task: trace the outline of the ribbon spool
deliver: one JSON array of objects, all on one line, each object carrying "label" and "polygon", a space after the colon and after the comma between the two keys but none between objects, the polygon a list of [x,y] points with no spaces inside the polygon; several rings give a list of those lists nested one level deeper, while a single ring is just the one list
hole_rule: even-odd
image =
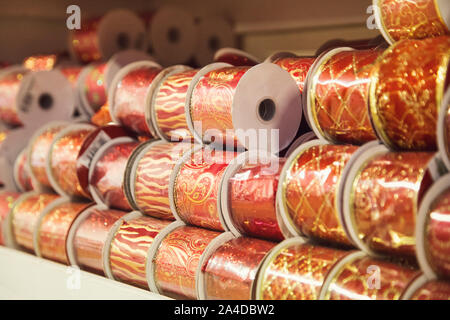
[{"label": "ribbon spool", "polygon": [[424,275],[423,275],[414,280],[402,296],[402,300],[450,300],[450,282],[435,280],[437,279],[430,280]]},{"label": "ribbon spool", "polygon": [[4,136],[4,140],[0,144],[0,179],[2,186],[5,190],[16,191],[18,190],[19,186],[16,184],[14,174],[14,168],[18,157],[21,152],[27,147],[28,139],[32,132],[27,128],[21,128],[7,131],[0,135],[0,141]]},{"label": "ribbon spool", "polygon": [[114,235],[114,231],[121,220],[126,214],[125,212],[112,209],[108,209],[103,206],[96,205],[88,208],[78,215],[69,231],[67,239],[68,248],[67,249],[69,264],[73,266],[77,266],[84,270],[98,274],[104,275],[107,268],[105,264],[108,260],[111,240]]},{"label": "ribbon spool", "polygon": [[248,53],[244,51],[234,48],[223,47],[215,52],[213,62],[218,63],[225,63],[229,64],[233,66],[254,66],[260,63],[260,59],[259,59]]},{"label": "ribbon spool", "polygon": [[176,65],[162,70],[154,80],[149,89],[146,112],[146,120],[154,129],[159,137],[164,140],[174,142],[178,141],[187,142],[192,142],[193,138],[188,126],[185,113],[185,108],[188,98],[188,90],[190,83],[199,70],[181,65]]},{"label": "ribbon spool", "polygon": [[314,132],[310,131],[302,135],[295,140],[294,141],[286,151],[284,154],[285,157],[289,157],[299,146],[307,142],[314,140],[318,139],[317,138]]},{"label": "ribbon spool", "polygon": [[348,246],[352,244],[345,231],[345,226],[340,216],[340,202],[339,193],[345,180],[344,173],[346,167],[350,165],[357,159],[358,147],[347,145],[332,145],[320,140],[313,140],[303,144],[292,153],[287,160],[281,172],[277,193],[277,202],[279,209],[279,222],[286,226],[285,236],[290,238],[294,235],[310,237],[317,240]]},{"label": "ribbon spool", "polygon": [[421,268],[429,280],[438,277],[450,279],[449,255],[450,231],[450,224],[446,219],[450,212],[449,206],[450,196],[450,175],[448,174],[439,179],[427,192],[423,198],[419,210],[418,217],[415,229],[415,234],[417,243],[416,248],[416,254]]},{"label": "ribbon spool", "polygon": [[152,141],[142,145],[134,150],[128,161],[125,173],[125,178],[124,189],[129,203],[136,209],[145,214],[156,218],[163,219],[174,220],[169,200],[169,183],[171,174],[180,158],[192,149],[192,145],[185,143],[171,143],[159,141]]},{"label": "ribbon spool", "polygon": [[50,122],[39,129],[35,132],[30,140],[28,147],[27,164],[29,168],[29,172],[34,185],[38,190],[45,191],[46,189],[51,190],[52,186],[47,175],[47,165],[48,157],[52,143],[57,134],[66,127],[69,125],[65,122]]},{"label": "ribbon spool", "polygon": [[189,85],[187,102],[185,107],[187,122],[190,129],[196,140],[201,143],[212,143],[233,146],[251,150],[258,149],[275,153],[287,147],[294,138],[300,124],[302,116],[301,96],[295,83],[287,72],[272,64],[265,63],[252,67],[233,67],[227,64],[215,63],[202,68],[195,76]]},{"label": "ribbon spool", "polygon": [[348,254],[348,252],[336,249],[318,246],[308,243],[302,238],[294,238],[283,241],[279,244],[267,255],[259,269],[256,281],[255,292],[255,299],[260,300],[318,300],[322,286],[328,273],[337,262]]},{"label": "ribbon spool", "polygon": [[196,30],[193,16],[189,13],[178,6],[163,5],[152,15],[148,25],[147,35],[150,49],[158,61],[164,66],[168,66],[180,63],[185,63],[190,60],[195,51],[196,45]]},{"label": "ribbon spool", "polygon": [[197,278],[197,294],[200,300],[251,300],[254,298],[253,291],[254,284],[257,272],[261,263],[266,255],[276,245],[274,243],[262,240],[244,237],[235,238],[231,233],[224,233],[211,241],[210,245],[202,256],[199,264],[201,268]]},{"label": "ribbon spool", "polygon": [[150,262],[147,254],[150,247],[158,234],[166,227],[170,224],[170,221],[155,219],[151,217],[145,216],[138,212],[133,212],[123,217],[120,224],[117,224],[117,229],[113,231],[114,235],[111,242],[108,260],[109,262],[104,265],[106,266],[105,273],[108,278],[119,281],[145,289],[149,289],[147,280],[146,267]]},{"label": "ribbon spool", "polygon": [[81,29],[74,29],[70,32],[69,39],[69,47],[72,58],[81,62],[86,63],[101,60],[107,60],[114,54],[119,51],[127,49],[133,49],[143,50],[146,46],[144,39],[145,27],[141,19],[130,10],[122,9],[116,9],[108,12],[103,17],[90,19],[83,21]]},{"label": "ribbon spool", "polygon": [[59,62],[61,57],[59,55],[55,54],[42,54],[40,55],[33,55],[25,58],[22,64],[25,68],[30,70],[33,71],[48,71],[54,69]]},{"label": "ribbon spool", "polygon": [[416,1],[394,0],[373,0],[373,4],[375,8],[375,20],[378,28],[383,36],[390,44],[403,39],[420,39],[446,35],[450,35],[450,4],[445,0],[420,0]]},{"label": "ribbon spool", "polygon": [[369,50],[367,49],[383,50],[390,45],[383,39],[385,38],[381,35],[379,35],[374,38],[366,39],[351,40],[337,39],[332,39],[327,41],[316,50],[315,56],[319,56],[325,53],[334,49],[345,47],[349,47],[358,50]]},{"label": "ribbon spool", "polygon": [[6,245],[6,241],[5,236],[6,233],[8,228],[6,222],[7,218],[10,213],[11,209],[14,205],[14,202],[19,198],[21,194],[17,192],[9,191],[0,191],[0,245]]},{"label": "ribbon spool", "polygon": [[97,204],[126,211],[131,211],[132,209],[125,195],[124,186],[124,178],[128,160],[132,152],[140,143],[129,137],[120,137],[111,140],[103,145],[95,154],[91,162],[89,170],[89,186],[90,194]]},{"label": "ribbon spool", "polygon": [[21,195],[15,202],[5,222],[6,226],[6,231],[4,228],[5,244],[9,247],[35,254],[33,237],[35,228],[37,228],[39,219],[45,208],[58,199],[59,195],[40,193],[32,191]]},{"label": "ribbon spool", "polygon": [[216,16],[212,16],[210,17],[203,17],[198,20],[196,27],[197,31],[196,48],[194,55],[194,59],[197,65],[204,66],[213,62],[217,50],[221,48],[230,47],[235,47],[235,38],[231,23],[222,17]]},{"label": "ribbon spool", "polygon": [[115,76],[111,84],[108,95],[109,107],[110,114],[113,121],[120,124],[141,135],[156,136],[155,131],[149,122],[146,121],[146,110],[148,107],[146,103],[148,100],[149,88],[155,78],[161,70],[160,66],[154,62],[150,61],[139,61],[127,65],[120,70]]},{"label": "ribbon spool", "polygon": [[5,123],[11,126],[19,126],[23,125],[23,123],[19,113],[19,104],[17,100],[17,96],[23,79],[30,71],[24,67],[15,65],[17,66],[13,66],[7,67],[1,70],[0,75],[0,120]]},{"label": "ribbon spool", "polygon": [[148,60],[152,60],[152,57],[149,56],[144,52],[131,49],[119,52],[115,54],[105,63],[94,63],[86,66],[80,74],[77,81],[78,94],[80,98],[80,104],[84,114],[92,116],[96,112],[107,102],[107,96],[114,78],[121,68],[135,61]]},{"label": "ribbon spool", "polygon": [[280,230],[286,227],[279,224],[277,216],[278,208],[276,202],[276,196],[279,180],[279,176],[286,160],[269,154],[264,154],[253,151],[240,154],[227,168],[223,176],[221,190],[221,208],[224,220],[228,229],[236,236],[243,235],[275,241],[280,241],[284,239],[283,231]]},{"label": "ribbon spool", "polygon": [[169,200],[171,209],[173,214],[177,220],[193,225],[209,229],[221,231],[227,230],[227,226],[222,214],[221,207],[221,187],[224,175],[226,169],[237,154],[231,151],[215,150],[211,148],[198,146],[185,154],[177,163],[172,171],[169,182]]},{"label": "ribbon spool", "polygon": [[27,163],[28,150],[25,147],[19,154],[15,161],[13,171],[15,184],[18,190],[22,192],[32,191],[34,189],[32,180]]},{"label": "ribbon spool", "polygon": [[438,112],[445,90],[448,86],[448,70],[450,58],[450,37],[439,37],[422,40],[403,40],[393,45],[382,54],[373,73],[370,90],[370,112],[372,124],[380,140],[392,149],[397,150],[433,151],[437,149],[437,142],[436,131]]},{"label": "ribbon spool", "polygon": [[356,50],[349,48],[337,48],[323,54],[317,59],[308,75],[306,86],[307,95],[304,95],[307,119],[316,136],[331,143],[354,144],[360,145],[376,139],[376,135],[370,121],[369,112],[369,91],[371,80],[371,75],[375,67],[375,62],[382,52],[378,50]]},{"label": "ribbon spool", "polygon": [[34,250],[37,256],[65,264],[69,266],[69,260],[67,252],[67,238],[70,230],[76,218],[86,209],[93,204],[91,203],[81,203],[71,202],[66,198],[61,198],[54,201],[44,209],[37,222],[33,235],[33,242]]},{"label": "ribbon spool", "polygon": [[63,196],[70,197],[91,198],[91,194],[84,189],[77,174],[77,161],[79,157],[80,151],[84,142],[91,133],[96,129],[93,125],[87,124],[72,124],[60,131],[54,138],[50,147],[46,163],[46,168],[47,176],[53,189],[59,194]]},{"label": "ribbon spool", "polygon": [[[410,283],[420,276],[420,272],[411,268],[382,260],[371,258],[367,256],[362,252],[355,252],[348,255],[342,259],[330,270],[322,287],[319,298],[321,300],[400,300]],[[373,276],[376,275],[376,280]]]},{"label": "ribbon spool", "polygon": [[172,223],[158,234],[149,250],[148,258],[147,271],[148,283],[152,292],[161,294],[176,299],[199,299],[196,288],[197,288],[198,276],[200,274],[202,255],[208,250],[209,244],[221,234],[215,231],[184,225],[184,223],[176,221]]},{"label": "ribbon spool", "polygon": [[346,173],[345,182],[341,195],[341,200],[343,204],[342,217],[348,236],[357,247],[372,256],[378,256],[386,254],[414,257],[416,245],[416,239],[414,233],[416,225],[416,218],[424,193],[440,175],[438,165],[433,153],[419,152],[390,152],[385,146],[372,144],[359,154],[358,158],[353,162]]},{"label": "ribbon spool", "polygon": [[51,121],[61,121],[70,120],[74,114],[78,103],[78,99],[74,90],[73,85],[61,71],[57,70],[49,71],[37,71],[32,73],[26,74],[21,82],[20,87],[16,99],[18,113],[21,123],[35,128]]},{"label": "ribbon spool", "polygon": [[447,90],[442,102],[439,113],[437,126],[437,130],[438,148],[440,156],[447,169],[450,170],[450,89]]}]

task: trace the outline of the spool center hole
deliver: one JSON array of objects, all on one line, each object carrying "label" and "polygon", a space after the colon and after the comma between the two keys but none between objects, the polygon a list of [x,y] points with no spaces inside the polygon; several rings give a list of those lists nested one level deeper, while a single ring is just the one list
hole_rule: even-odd
[{"label": "spool center hole", "polygon": [[52,108],[53,104],[53,98],[50,94],[46,93],[44,93],[39,96],[38,103],[41,109],[47,110]]},{"label": "spool center hole", "polygon": [[175,43],[179,41],[180,35],[180,33],[178,29],[179,28],[171,27],[168,31],[167,35],[168,39],[171,43]]},{"label": "spool center hole", "polygon": [[258,111],[259,117],[264,121],[270,121],[274,117],[276,108],[274,101],[271,99],[265,99],[259,104]]},{"label": "spool center hole", "polygon": [[130,44],[130,40],[128,34],[124,33],[119,33],[117,36],[117,44],[120,49],[125,49],[129,48]]},{"label": "spool center hole", "polygon": [[219,49],[220,45],[220,41],[218,37],[217,36],[213,36],[209,38],[208,43],[209,48],[213,51],[217,51]]}]

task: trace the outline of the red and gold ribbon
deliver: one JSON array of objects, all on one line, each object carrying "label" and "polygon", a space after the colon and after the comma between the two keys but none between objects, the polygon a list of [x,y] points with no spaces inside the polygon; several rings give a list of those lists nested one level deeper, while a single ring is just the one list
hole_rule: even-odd
[{"label": "red and gold ribbon", "polygon": [[328,273],[338,260],[345,256],[348,252],[344,251],[305,243],[303,244],[291,244],[279,249],[266,268],[262,268],[259,275],[261,283],[260,290],[257,294],[262,300],[317,300],[322,286]]},{"label": "red and gold ribbon", "polygon": [[176,141],[188,139],[193,140],[186,121],[185,108],[185,102],[187,97],[187,93],[189,85],[198,70],[186,70],[181,72],[168,76],[161,84],[154,98],[154,112],[156,119],[155,119],[160,132],[164,135],[167,140],[172,141]]},{"label": "red and gold ribbon", "polygon": [[399,153],[389,152],[374,157],[368,161],[360,168],[358,174],[353,182],[350,197],[350,213],[352,225],[347,227],[354,229],[358,237],[369,249],[379,253],[407,255],[411,257],[415,255],[415,231],[416,217],[422,196],[431,185],[433,180],[427,168],[434,154],[430,153],[409,153],[405,152]]},{"label": "red and gold ribbon", "polygon": [[121,218],[126,214],[125,212],[109,209],[92,208],[90,213],[86,219],[79,225],[75,233],[73,244],[77,263],[78,266],[82,269],[99,274],[104,274],[103,261],[103,252],[109,232],[117,220]]},{"label": "red and gold ribbon", "polygon": [[8,124],[14,126],[21,126],[22,124],[18,114],[18,107],[16,103],[17,94],[18,94],[21,82],[24,76],[29,72],[24,69],[20,69],[16,70],[13,70],[2,76],[0,80],[0,121]]},{"label": "red and gold ribbon", "polygon": [[450,34],[450,30],[443,20],[442,14],[439,10],[436,0],[416,0],[412,1],[402,0],[378,0],[379,10],[379,14],[382,26],[390,41],[393,42],[403,39],[420,39],[433,37]]},{"label": "red and gold ribbon", "polygon": [[149,289],[147,280],[146,267],[148,256],[148,251],[155,238],[170,222],[145,216],[127,221],[123,221],[112,240],[110,254],[110,263],[113,275],[116,280],[140,287],[145,289]]},{"label": "red and gold ribbon", "polygon": [[252,300],[252,286],[254,281],[260,264],[265,256],[275,245],[275,243],[251,238],[242,237],[230,240],[220,246],[210,257],[202,267],[204,274],[205,283],[204,287],[206,300]]},{"label": "red and gold ribbon", "polygon": [[14,238],[18,245],[19,245],[27,251],[35,253],[34,252],[33,234],[40,215],[48,205],[60,196],[53,194],[44,194],[32,193],[20,202],[16,202],[12,210],[12,229]]},{"label": "red and gold ribbon", "polygon": [[107,103],[100,107],[100,108],[91,118],[91,122],[99,127],[108,125],[109,124],[113,123],[113,121],[111,117],[108,104]]},{"label": "red and gold ribbon", "polygon": [[25,149],[24,151],[20,153],[16,160],[14,167],[15,174],[14,175],[15,182],[19,189],[25,192],[25,191],[29,191],[33,190],[32,178],[28,169],[27,163],[27,159],[28,155]]},{"label": "red and gold ribbon", "polygon": [[105,75],[107,64],[105,63],[101,63],[88,67],[90,71],[88,71],[84,80],[83,87],[83,92],[89,105],[93,112],[95,112],[102,106],[107,102],[107,94],[105,80]]},{"label": "red and gold ribbon", "polygon": [[109,207],[115,208],[127,211],[133,210],[132,209],[125,195],[123,187],[124,185],[124,174],[128,160],[132,152],[139,144],[139,142],[131,141],[133,142],[126,142],[113,145],[103,153],[95,165],[92,176],[89,181],[91,186],[93,187],[103,202]]},{"label": "red and gold ribbon", "polygon": [[135,176],[130,178],[134,180],[134,201],[137,207],[144,214],[158,218],[173,220],[174,216],[171,210],[168,196],[169,192],[169,179],[176,163],[182,156],[186,152],[192,148],[192,145],[187,143],[158,143],[150,147],[142,157],[138,161]]},{"label": "red and gold ribbon", "polygon": [[69,131],[57,140],[53,142],[53,146],[50,152],[50,166],[52,175],[57,185],[68,195],[81,197],[90,198],[90,194],[85,191],[81,185],[77,173],[77,161],[79,153],[84,141],[88,136],[91,133],[96,129],[94,128],[81,128]]},{"label": "red and gold ribbon", "polygon": [[100,60],[102,57],[99,46],[98,39],[98,27],[101,20],[100,18],[96,18],[89,20],[83,21],[81,29],[75,29],[71,31],[70,36],[70,40],[71,48],[78,60],[84,63]]},{"label": "red and gold ribbon", "polygon": [[370,93],[370,111],[373,123],[378,135],[385,144],[394,149],[432,151],[437,149],[436,127],[438,114],[445,89],[450,57],[450,37],[443,37],[420,40],[403,40],[390,47],[379,59],[373,75]]},{"label": "red and gold ribbon", "polygon": [[154,276],[157,287],[160,293],[167,296],[178,299],[197,299],[195,280],[197,269],[201,256],[210,242],[221,233],[218,232],[189,226],[181,226],[169,233],[163,240],[160,245],[154,260],[155,267]]},{"label": "red and gold ribbon", "polygon": [[[276,241],[282,241],[284,237],[279,226],[277,219],[276,196],[279,180],[279,176],[286,159],[281,158],[269,163],[246,163],[228,180],[229,190],[229,195],[230,215],[234,226],[244,235]],[[278,168],[271,167],[274,163]]]},{"label": "red and gold ribbon", "polygon": [[427,217],[425,225],[425,240],[424,242],[427,259],[432,269],[439,275],[450,280],[450,190],[447,190],[440,195],[434,202]]},{"label": "red and gold ribbon", "polygon": [[349,245],[351,244],[339,220],[339,213],[337,204],[337,194],[343,171],[353,153],[357,150],[357,146],[329,145],[313,145],[300,152],[285,170],[287,170],[286,179],[282,183],[282,205],[288,218],[300,234],[334,243]]},{"label": "red and gold ribbon", "polygon": [[138,68],[132,69],[117,83],[117,87],[115,88],[115,93],[110,102],[114,106],[113,110],[115,117],[119,123],[137,133],[145,135],[152,136],[152,132],[146,121],[145,110],[148,108],[146,98],[149,87],[161,69],[155,65],[151,66],[146,65]]},{"label": "red and gold ribbon", "polygon": [[218,205],[218,199],[220,195],[220,186],[223,175],[230,161],[232,161],[236,154],[230,151],[215,150],[207,148],[202,148],[191,155],[185,163],[183,163],[177,174],[174,186],[174,200],[176,209],[179,217],[186,223],[214,230],[224,231],[224,227],[221,222],[220,218],[221,210]]},{"label": "red and gold ribbon", "polygon": [[323,137],[332,142],[338,143],[363,144],[377,138],[370,122],[368,109],[369,101],[369,87],[371,80],[371,76],[375,63],[381,52],[377,50],[342,50],[324,59],[311,76],[311,91],[309,96],[311,107],[311,113],[316,127]]},{"label": "red and gold ribbon", "polygon": [[340,268],[332,280],[325,294],[325,299],[330,300],[396,300],[400,299],[410,283],[418,276],[421,275],[419,271],[381,260],[377,260],[369,257],[362,257],[348,262]]},{"label": "red and gold ribbon", "polygon": [[42,257],[65,264],[69,264],[69,261],[67,253],[67,238],[72,224],[82,211],[92,204],[84,203],[66,202],[57,206],[44,216],[39,227],[38,236],[38,244]]},{"label": "red and gold ribbon", "polygon": [[426,283],[414,292],[410,300],[450,300],[450,283],[443,281],[434,280]]},{"label": "red and gold ribbon", "polygon": [[303,93],[306,77],[309,71],[315,60],[315,58],[309,57],[282,57],[277,59],[272,63],[279,65],[283,69],[290,73],[290,74],[297,84],[301,93]]},{"label": "red and gold ribbon", "polygon": [[48,71],[54,69],[54,68],[58,62],[58,55],[56,54],[50,54],[46,55],[36,55],[30,56],[24,59],[23,64],[24,67],[30,70],[35,71]]},{"label": "red and gold ribbon", "polygon": [[3,225],[14,203],[20,195],[20,193],[7,191],[3,191],[1,192],[0,193],[0,245],[4,245],[5,241],[3,233]]}]

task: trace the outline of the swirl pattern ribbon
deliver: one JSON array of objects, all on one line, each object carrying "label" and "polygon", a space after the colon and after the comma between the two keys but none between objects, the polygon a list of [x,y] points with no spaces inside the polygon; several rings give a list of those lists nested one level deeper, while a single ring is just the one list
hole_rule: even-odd
[{"label": "swirl pattern ribbon", "polygon": [[169,233],[163,240],[154,259],[155,267],[154,276],[159,292],[164,295],[177,299],[196,299],[195,279],[197,269],[201,256],[209,243],[220,234],[219,232],[188,226],[181,226]]},{"label": "swirl pattern ribbon", "polygon": [[110,264],[113,275],[116,280],[140,287],[144,289],[148,289],[148,285],[146,271],[146,267],[148,256],[148,251],[155,238],[171,221],[160,220],[145,216],[127,221],[123,221],[116,233],[111,244],[110,257]]},{"label": "swirl pattern ribbon", "polygon": [[283,69],[290,73],[290,74],[297,84],[301,93],[303,93],[306,77],[309,71],[315,60],[315,58],[309,57],[286,57],[277,59],[272,63],[279,65]]},{"label": "swirl pattern ribbon", "polygon": [[432,151],[437,149],[436,127],[438,114],[445,88],[450,58],[450,37],[439,37],[422,40],[404,40],[395,44],[385,51],[378,61],[372,79],[370,97],[370,111],[373,123],[378,135],[384,143],[393,149],[424,151]]}]

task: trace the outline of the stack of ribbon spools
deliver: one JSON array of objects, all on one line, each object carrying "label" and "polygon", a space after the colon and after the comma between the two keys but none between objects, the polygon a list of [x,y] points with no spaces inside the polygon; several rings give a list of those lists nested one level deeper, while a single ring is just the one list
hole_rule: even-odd
[{"label": "stack of ribbon spools", "polygon": [[[176,64],[165,68],[158,42],[163,31],[182,46],[187,39],[179,33],[191,30],[183,13],[166,9],[138,17],[123,9],[89,21],[71,36],[71,53],[87,66],[72,66],[57,55],[27,57],[23,67],[9,67],[0,71],[0,119],[7,125],[0,135],[0,159],[6,167],[1,177],[5,188],[0,194],[0,244],[176,299],[265,299],[269,300],[364,299],[450,299],[450,175],[445,173],[450,169],[450,38],[447,1],[377,0],[376,20],[386,40],[328,41],[315,56],[305,57],[286,52],[274,53],[263,62],[238,49],[220,49],[214,56],[214,62],[201,68]],[[156,59],[143,53],[145,25],[149,30]],[[170,31],[155,23],[172,14],[180,19]],[[124,28],[117,20],[130,22]],[[166,59],[181,59],[167,54]]]}]

